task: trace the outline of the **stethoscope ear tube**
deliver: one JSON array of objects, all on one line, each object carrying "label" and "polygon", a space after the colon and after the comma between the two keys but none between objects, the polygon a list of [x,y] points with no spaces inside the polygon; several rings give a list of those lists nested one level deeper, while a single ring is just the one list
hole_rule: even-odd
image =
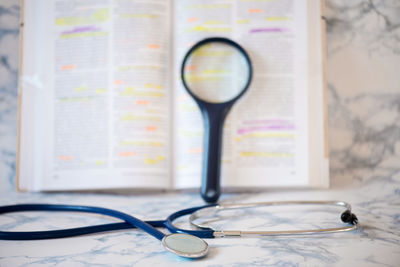
[{"label": "stethoscope ear tube", "polygon": [[120,223],[115,223],[99,225],[66,229],[45,231],[36,231],[16,232],[12,232],[0,231],[0,240],[36,240],[53,239],[79,236],[97,233],[112,231],[137,228],[126,222],[122,222]]},{"label": "stethoscope ear tube", "polygon": [[[182,257],[193,258],[200,258],[205,256],[208,251],[208,244],[200,237],[213,237],[212,231],[204,231],[200,234],[197,230],[192,233],[176,227],[172,224],[172,221],[195,210],[203,207],[192,208],[177,212],[171,215],[168,220],[156,221],[143,221],[125,213],[114,210],[99,207],[51,204],[20,204],[0,207],[0,214],[15,212],[38,211],[55,211],[92,213],[104,215],[124,220],[126,222],[67,229],[47,231],[25,232],[12,232],[0,231],[0,239],[5,240],[30,240],[47,239],[69,237],[107,231],[134,228],[139,228],[156,238],[160,240],[164,248],[168,251]],[[166,227],[173,233],[167,235],[153,227]]]},{"label": "stethoscope ear tube", "polygon": [[[192,212],[189,218],[190,223],[195,227],[206,230],[209,229],[213,231],[214,237],[243,237],[247,236],[251,237],[258,236],[288,236],[301,235],[322,234],[344,232],[354,230],[358,228],[358,220],[355,214],[351,212],[351,205],[342,201],[274,201],[272,202],[260,202],[250,203],[228,204],[210,205],[196,210]],[[341,214],[340,218],[343,223],[349,224],[342,227],[324,228],[292,230],[270,231],[257,231],[235,230],[225,230],[220,229],[216,230],[212,229],[207,223],[207,221],[203,222],[202,223],[201,218],[215,218],[218,212],[225,210],[243,209],[250,208],[268,206],[284,206],[287,205],[320,205],[344,207],[346,210]]]},{"label": "stethoscope ear tube", "polygon": [[57,230],[45,231],[14,232],[0,231],[0,240],[30,240],[49,239],[71,237],[95,233],[102,232],[125,229],[139,228],[160,240],[166,235],[153,227],[163,227],[165,221],[142,221],[128,214],[114,210],[99,207],[70,205],[54,204],[20,204],[18,205],[0,206],[0,214],[15,212],[38,211],[50,211],[73,212],[94,213],[109,216],[123,220],[125,222],[74,228]]},{"label": "stethoscope ear tube", "polygon": [[[124,220],[125,222],[114,223],[57,230],[43,231],[30,231],[20,232],[0,231],[0,240],[35,240],[50,239],[72,237],[96,233],[119,230],[139,228],[161,240],[166,235],[153,227],[166,227],[171,233],[183,233],[195,235],[202,238],[213,238],[213,231],[195,231],[178,228],[173,225],[173,221],[181,217],[203,208],[213,206],[213,205],[200,206],[179,211],[172,214],[165,220],[142,221],[130,215],[114,210],[96,207],[86,206],[67,205],[55,204],[19,204],[0,207],[0,215],[3,214],[16,212],[39,211],[81,212],[88,213],[93,213],[110,216]],[[130,222],[125,221],[130,217]]]},{"label": "stethoscope ear tube", "polygon": [[203,230],[189,230],[178,228],[177,227],[173,225],[173,221],[177,219],[186,215],[189,215],[196,211],[207,208],[216,206],[219,204],[210,204],[208,205],[200,206],[186,209],[178,211],[168,216],[165,222],[165,225],[168,230],[174,233],[185,233],[197,236],[201,238],[213,238],[215,237],[214,232],[216,232],[212,229],[207,227],[201,228]]}]

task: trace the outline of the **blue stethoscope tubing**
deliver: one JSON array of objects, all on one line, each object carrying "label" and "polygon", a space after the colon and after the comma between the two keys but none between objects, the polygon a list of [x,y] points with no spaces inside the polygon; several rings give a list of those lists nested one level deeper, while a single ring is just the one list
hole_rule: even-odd
[{"label": "blue stethoscope tubing", "polygon": [[125,222],[104,224],[99,225],[73,228],[57,230],[43,231],[30,231],[22,232],[0,231],[0,240],[30,240],[49,239],[70,237],[117,230],[137,228],[142,230],[153,236],[159,240],[161,240],[167,235],[155,228],[160,227],[168,229],[172,233],[183,233],[196,236],[200,238],[214,238],[214,230],[210,229],[194,230],[188,230],[179,228],[173,225],[173,221],[181,217],[192,213],[198,210],[208,207],[216,206],[218,204],[212,204],[184,209],[171,214],[165,220],[143,221],[133,216],[116,210],[99,207],[75,205],[51,204],[18,204],[0,207],[0,215],[13,212],[42,211],[78,212],[99,214],[116,218],[123,220]]}]

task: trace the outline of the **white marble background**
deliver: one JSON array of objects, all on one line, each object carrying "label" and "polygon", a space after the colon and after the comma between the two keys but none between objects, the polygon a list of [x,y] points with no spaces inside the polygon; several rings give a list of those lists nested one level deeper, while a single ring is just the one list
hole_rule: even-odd
[{"label": "white marble background", "polygon": [[[212,247],[208,257],[200,261],[189,261],[170,256],[160,248],[159,243],[146,235],[133,231],[66,239],[28,242],[20,241],[0,241],[0,266],[133,266],[197,265],[202,266],[326,266],[400,266],[400,0],[326,0],[327,39],[328,120],[329,132],[331,189],[322,191],[270,191],[254,195],[225,195],[223,199],[236,200],[319,199],[343,199],[351,202],[363,226],[359,231],[321,238],[222,239],[208,241]],[[184,206],[202,204],[196,193],[134,196],[73,194],[21,194],[14,191],[17,124],[17,90],[19,31],[19,0],[1,0],[0,5],[0,205],[27,202],[43,202],[99,205],[122,210],[143,218],[158,219]],[[51,217],[41,214],[33,216],[21,215],[0,216],[0,230],[20,229],[53,228],[57,226],[80,225],[104,219],[95,217]]]},{"label": "white marble background", "polygon": [[19,52],[19,1],[1,1],[0,4],[0,192],[5,192],[14,188],[15,167],[17,131],[17,91]]}]

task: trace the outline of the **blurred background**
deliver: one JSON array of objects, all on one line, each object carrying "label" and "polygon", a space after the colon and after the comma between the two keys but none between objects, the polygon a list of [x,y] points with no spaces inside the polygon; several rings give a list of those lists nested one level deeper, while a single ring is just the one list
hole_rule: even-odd
[{"label": "blurred background", "polygon": [[[328,118],[330,155],[330,171],[331,187],[337,189],[364,186],[374,186],[379,191],[381,181],[400,183],[400,0],[326,0],[326,29]],[[14,191],[15,165],[17,137],[19,34],[20,0],[1,0],[0,5],[0,192]],[[400,190],[398,185],[391,194],[400,195]]]}]

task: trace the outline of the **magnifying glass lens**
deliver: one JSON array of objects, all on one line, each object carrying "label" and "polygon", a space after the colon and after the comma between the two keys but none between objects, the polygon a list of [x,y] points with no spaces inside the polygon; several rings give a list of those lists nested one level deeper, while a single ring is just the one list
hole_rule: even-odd
[{"label": "magnifying glass lens", "polygon": [[245,90],[250,77],[250,70],[248,62],[242,52],[237,48],[227,43],[219,42],[210,42],[199,46],[189,54],[183,72],[183,77],[189,91],[196,97],[204,101],[212,103],[220,103],[227,102],[238,96],[241,92]]}]

